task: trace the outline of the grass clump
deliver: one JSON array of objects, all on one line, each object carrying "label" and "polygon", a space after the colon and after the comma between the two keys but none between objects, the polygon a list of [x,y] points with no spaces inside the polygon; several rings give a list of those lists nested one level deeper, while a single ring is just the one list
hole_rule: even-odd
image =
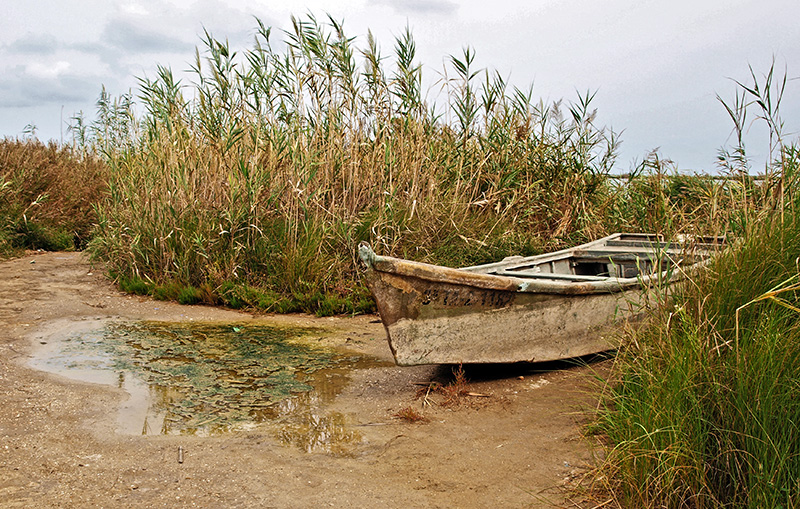
[{"label": "grass clump", "polygon": [[159,285],[174,281],[185,286],[214,288],[222,301],[230,292],[225,283],[279,297],[271,303],[238,290],[230,305],[304,309],[325,314],[369,308],[358,281],[357,244],[369,240],[380,252],[449,265],[467,265],[606,233],[601,219],[609,200],[606,176],[615,159],[617,135],[594,125],[593,94],[581,96],[572,104],[537,102],[530,91],[510,87],[498,73],[474,69],[472,49],[448,60],[442,96],[428,104],[421,89],[422,67],[416,62],[414,37],[408,30],[395,39],[393,56],[385,57],[371,34],[360,48],[336,20],[311,17],[294,20],[279,50],[273,44],[272,30],[259,23],[253,47],[240,53],[206,32],[193,64],[193,84],[178,83],[169,69],[160,68],[156,76],[141,79],[139,96],[144,114],[135,114],[132,96],[112,100],[104,92],[99,102],[99,123],[89,133],[89,142],[108,158],[109,170],[108,193],[98,206],[97,229],[90,249],[122,277],[138,276]]},{"label": "grass clump", "polygon": [[800,289],[797,261],[800,256],[800,219],[794,210],[782,219],[778,216],[763,221],[740,246],[719,258],[706,274],[696,278],[677,299],[675,308],[637,333],[634,344],[620,354],[616,383],[608,393],[598,426],[614,444],[608,456],[616,490],[623,506],[662,507],[795,507],[800,501],[800,487],[796,473],[800,471],[800,399],[796,398],[800,382]]},{"label": "grass clump", "polygon": [[421,90],[423,68],[416,60],[416,45],[409,29],[399,34],[387,56],[370,33],[363,41],[347,36],[340,21],[309,16],[292,19],[292,29],[283,33],[284,44],[276,46],[271,29],[258,22],[253,47],[239,52],[205,32],[193,60],[191,85],[178,82],[167,67],[140,81],[138,114],[131,94],[113,100],[103,91],[98,102],[98,122],[88,130],[74,129],[80,139],[106,157],[109,166],[108,193],[98,205],[97,230],[90,249],[119,276],[142,277],[159,285],[175,282],[184,286],[213,288],[218,301],[273,310],[303,310],[324,314],[367,310],[356,254],[357,243],[368,240],[380,253],[451,266],[473,265],[515,254],[534,254],[620,230],[716,234],[725,231],[744,191],[729,183],[679,175],[655,153],[626,179],[609,179],[619,144],[618,134],[597,125],[592,92],[580,94],[572,101],[546,103],[534,97],[532,88],[513,87],[496,71],[475,68],[472,48],[449,57],[439,75],[440,93],[431,99]]},{"label": "grass clump", "polygon": [[116,278],[119,286],[122,291],[138,295],[150,295],[152,291],[153,285],[140,278],[134,276],[132,277],[120,277]]},{"label": "grass clump", "polygon": [[458,366],[452,368],[450,375],[447,380],[441,383],[437,381],[422,385],[417,391],[416,396],[423,400],[423,406],[428,406],[431,402],[431,394],[441,395],[440,406],[458,406],[463,402],[465,397],[472,395],[484,397],[485,396],[470,392],[469,387],[469,381],[464,370],[463,366],[459,364]]},{"label": "grass clump", "polygon": [[[741,239],[676,292],[672,306],[663,308],[630,337],[627,346],[619,353],[595,426],[609,441],[606,462],[598,477],[622,507],[800,507],[800,397],[800,264],[800,198],[795,170],[799,162],[797,147],[780,142],[775,146],[777,156],[761,185],[769,187],[758,207],[742,209]],[[759,88],[757,84],[744,89],[758,96],[762,119],[776,120],[767,109],[770,86]],[[773,139],[782,140],[778,130]]]},{"label": "grass clump", "polygon": [[411,406],[407,406],[402,408],[393,414],[392,415],[396,418],[403,421],[410,423],[424,423],[428,422],[428,418],[427,418],[420,412]]},{"label": "grass clump", "polygon": [[0,256],[12,256],[26,249],[59,250],[82,249],[89,240],[95,219],[93,206],[98,202],[106,182],[106,167],[99,158],[51,143],[44,144],[35,139],[16,140],[7,138],[0,141]]}]

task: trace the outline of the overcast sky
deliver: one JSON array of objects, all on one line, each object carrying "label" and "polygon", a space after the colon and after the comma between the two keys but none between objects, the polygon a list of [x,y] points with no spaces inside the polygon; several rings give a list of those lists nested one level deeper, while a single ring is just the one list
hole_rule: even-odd
[{"label": "overcast sky", "polygon": [[[387,56],[391,52],[395,39],[408,23],[416,39],[418,58],[429,81],[441,71],[447,55],[459,55],[465,45],[476,49],[476,65],[497,70],[521,89],[533,83],[536,98],[575,100],[576,92],[597,91],[598,123],[623,132],[619,170],[625,171],[656,147],[683,170],[715,171],[716,151],[729,141],[731,125],[716,95],[730,100],[737,89],[731,79],[749,80],[748,64],[760,75],[767,72],[774,57],[777,69],[789,76],[782,114],[788,132],[796,133],[800,125],[800,56],[800,0],[468,0],[350,0],[346,1],[256,0],[139,0],[3,0],[0,24],[0,136],[21,137],[26,124],[36,125],[39,139],[68,139],[65,124],[80,109],[91,119],[102,84],[114,96],[136,88],[136,76],[153,76],[157,63],[178,71],[188,68],[204,28],[242,50],[252,43],[256,16],[274,28],[273,37],[290,26],[290,16],[312,12],[322,20],[327,12],[343,22],[346,31],[362,48],[370,28]],[[757,170],[762,167],[767,145],[763,130],[754,127],[747,145]]]}]

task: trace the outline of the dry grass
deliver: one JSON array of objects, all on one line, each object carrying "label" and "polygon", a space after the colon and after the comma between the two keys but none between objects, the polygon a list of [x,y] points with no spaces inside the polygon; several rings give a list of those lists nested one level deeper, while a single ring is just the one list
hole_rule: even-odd
[{"label": "dry grass", "polygon": [[420,412],[412,407],[408,406],[404,407],[393,414],[395,418],[411,423],[423,423],[428,422],[428,419]]},{"label": "dry grass", "polygon": [[474,50],[450,57],[441,75],[442,93],[427,103],[412,35],[408,30],[395,39],[393,55],[385,56],[371,35],[360,48],[335,19],[296,18],[280,52],[273,47],[271,29],[259,24],[253,48],[238,52],[206,33],[194,59],[194,85],[180,85],[165,67],[154,78],[141,80],[142,116],[135,116],[130,95],[113,100],[103,93],[96,125],[75,130],[81,140],[106,155],[110,166],[109,197],[99,205],[99,227],[92,248],[120,279],[160,286],[169,282],[214,290],[222,303],[229,295],[277,294],[280,298],[246,298],[282,309],[330,312],[357,311],[368,300],[360,290],[356,245],[367,240],[381,253],[453,266],[476,264],[515,254],[532,254],[621,230],[648,230],[671,235],[677,230],[713,234],[726,230],[746,192],[729,183],[672,174],[669,164],[653,155],[626,182],[608,179],[619,141],[617,134],[596,124],[592,93],[579,94],[574,101],[546,103],[533,97],[533,90],[510,86],[497,71],[474,69]]},{"label": "dry grass", "polygon": [[36,140],[3,139],[0,143],[0,254],[10,255],[24,248],[33,249],[60,250],[82,248],[88,242],[95,219],[94,207],[105,188],[107,175],[106,167],[99,158],[77,154],[68,147],[60,147],[53,143],[46,145]]}]

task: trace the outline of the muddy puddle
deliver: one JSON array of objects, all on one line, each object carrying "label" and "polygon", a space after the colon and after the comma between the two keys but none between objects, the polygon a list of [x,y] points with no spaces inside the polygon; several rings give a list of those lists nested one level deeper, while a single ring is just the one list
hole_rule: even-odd
[{"label": "muddy puddle", "polygon": [[348,416],[327,409],[346,385],[353,370],[391,365],[385,361],[339,350],[320,344],[327,332],[323,329],[243,323],[117,321],[95,320],[56,327],[57,332],[37,338],[37,346],[29,366],[84,382],[112,385],[125,391],[129,396],[119,409],[118,432],[126,434],[188,434],[204,436],[263,426],[269,428],[281,442],[311,452],[346,453],[351,445],[359,442],[360,435],[348,422]]}]

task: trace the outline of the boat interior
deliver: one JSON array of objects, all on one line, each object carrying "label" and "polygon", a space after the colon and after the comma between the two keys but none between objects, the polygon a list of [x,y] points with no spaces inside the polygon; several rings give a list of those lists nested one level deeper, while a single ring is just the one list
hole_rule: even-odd
[{"label": "boat interior", "polygon": [[[634,278],[666,271],[685,263],[693,263],[703,256],[704,251],[688,250],[685,245],[677,242],[665,242],[661,236],[652,234],[618,234],[574,248],[547,254],[528,257],[515,256],[507,258],[501,262],[464,269],[473,272],[523,278],[558,280],[581,282],[606,280],[610,278]],[[719,243],[718,239],[700,239],[709,241],[694,245],[706,246]]]}]

